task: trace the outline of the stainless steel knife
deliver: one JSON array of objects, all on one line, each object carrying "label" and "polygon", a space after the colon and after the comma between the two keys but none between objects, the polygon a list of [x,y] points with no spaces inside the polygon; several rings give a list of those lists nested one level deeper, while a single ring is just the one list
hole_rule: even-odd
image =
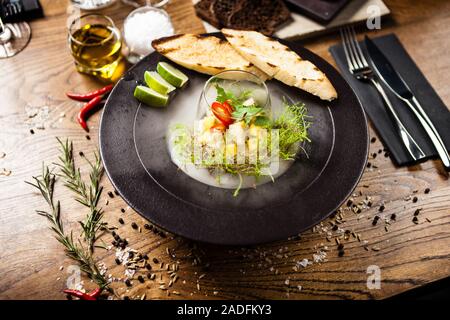
[{"label": "stainless steel knife", "polygon": [[371,39],[365,36],[365,44],[370,58],[374,67],[374,70],[379,77],[394,94],[408,105],[425,130],[433,144],[441,159],[446,171],[450,172],[450,158],[445,145],[437,130],[408,86],[389,61]]}]

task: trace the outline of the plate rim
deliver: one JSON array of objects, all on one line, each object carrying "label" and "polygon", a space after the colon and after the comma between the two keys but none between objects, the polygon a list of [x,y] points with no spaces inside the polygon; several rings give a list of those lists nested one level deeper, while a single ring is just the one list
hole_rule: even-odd
[{"label": "plate rim", "polygon": [[[114,95],[114,91],[117,90],[119,83],[125,80],[126,75],[138,67],[139,63],[135,64],[137,65],[132,66],[116,84],[108,98],[102,111],[98,133],[100,154],[107,176],[115,190],[117,190],[126,203],[142,217],[162,229],[177,235],[196,241],[220,245],[254,245],[283,240],[283,238],[268,239],[260,241],[236,242],[232,240],[227,242],[221,241],[207,240],[203,237],[198,237],[180,232],[172,231],[156,222],[147,215],[136,208],[132,201],[117,187],[116,182],[111,175],[107,165],[103,160],[105,152],[102,142],[102,131],[104,114],[108,111],[106,107]],[[352,194],[360,182],[365,170],[367,164],[370,144],[370,135],[367,117],[360,100],[353,89],[350,85],[336,68],[322,57],[295,41],[290,41],[274,38],[288,46],[293,43],[317,58],[323,63],[334,70],[342,82],[346,84],[352,96],[356,99],[358,108],[361,112],[366,139],[365,147],[363,151],[364,156],[364,160],[360,169],[351,187],[341,201],[337,204],[335,208],[326,214],[322,215],[320,219],[298,230],[297,234],[301,233],[309,229],[323,221],[333,214]],[[215,32],[213,33],[206,33],[202,35],[220,36],[222,34]],[[332,152],[329,158],[321,173],[326,169],[332,156]],[[147,58],[153,55],[159,55],[156,51],[146,57]],[[309,184],[313,185],[318,179],[319,177]],[[328,106],[332,113],[333,106]],[[287,235],[284,239],[288,239],[291,235]],[[334,126],[334,117],[332,117],[333,123]]]}]

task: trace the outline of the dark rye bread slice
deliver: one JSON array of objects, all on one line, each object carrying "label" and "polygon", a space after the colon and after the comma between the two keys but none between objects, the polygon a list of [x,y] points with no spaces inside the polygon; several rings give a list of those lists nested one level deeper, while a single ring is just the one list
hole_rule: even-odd
[{"label": "dark rye bread slice", "polygon": [[249,0],[215,0],[214,4],[213,5],[213,10],[216,17],[220,22],[222,25],[226,26],[230,16],[242,7]]},{"label": "dark rye bread slice", "polygon": [[220,23],[219,19],[216,16],[214,12],[214,5],[216,1],[217,0],[202,0],[197,3],[194,6],[197,16],[206,21],[216,28],[220,28],[224,26],[224,25]]},{"label": "dark rye bread slice", "polygon": [[252,30],[261,32],[267,35],[271,35],[276,31],[277,27],[290,19],[290,12],[282,0],[202,0],[195,5],[195,9],[198,16],[212,25],[217,28],[225,27],[244,30]]},{"label": "dark rye bread slice", "polygon": [[249,0],[245,2],[230,15],[225,25],[230,28],[245,30],[251,30],[260,32],[269,35],[273,34],[278,26],[286,22],[290,19],[290,11],[282,0]]}]

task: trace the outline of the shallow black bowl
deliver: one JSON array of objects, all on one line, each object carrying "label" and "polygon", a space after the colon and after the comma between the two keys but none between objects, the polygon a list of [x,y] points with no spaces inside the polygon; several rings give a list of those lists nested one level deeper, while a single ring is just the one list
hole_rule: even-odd
[{"label": "shallow black bowl", "polygon": [[190,78],[189,87],[179,91],[166,110],[142,106],[133,97],[134,88],[143,78],[144,71],[154,69],[163,57],[156,53],[149,55],[128,72],[116,86],[110,96],[103,112],[100,130],[100,150],[107,173],[113,185],[131,207],[157,225],[169,231],[192,239],[211,243],[241,245],[261,243],[288,238],[313,226],[333,213],[353,191],[365,168],[369,144],[366,118],[360,103],[350,87],[336,70],[324,60],[295,42],[285,43],[301,56],[317,65],[329,78],[337,90],[339,98],[330,104],[298,89],[285,86],[275,81],[269,81],[268,85],[270,90],[281,90],[292,99],[305,102],[313,121],[310,131],[312,143],[307,145],[307,156],[303,156],[283,175],[273,183],[268,183],[253,189],[242,190],[237,198],[232,197],[232,191],[205,185],[189,177],[179,170],[170,160],[164,133],[173,114],[184,105],[192,105],[194,110],[204,83],[209,77],[189,70],[183,70]]}]

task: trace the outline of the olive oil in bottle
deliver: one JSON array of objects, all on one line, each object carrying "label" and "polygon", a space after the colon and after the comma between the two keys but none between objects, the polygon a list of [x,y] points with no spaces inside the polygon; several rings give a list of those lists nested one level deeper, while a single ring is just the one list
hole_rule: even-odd
[{"label": "olive oil in bottle", "polygon": [[69,36],[69,43],[72,54],[75,60],[76,67],[79,72],[90,74],[105,80],[111,79],[116,69],[121,58],[121,44],[120,33],[114,26],[98,23],[86,23],[81,28],[73,30]]}]

